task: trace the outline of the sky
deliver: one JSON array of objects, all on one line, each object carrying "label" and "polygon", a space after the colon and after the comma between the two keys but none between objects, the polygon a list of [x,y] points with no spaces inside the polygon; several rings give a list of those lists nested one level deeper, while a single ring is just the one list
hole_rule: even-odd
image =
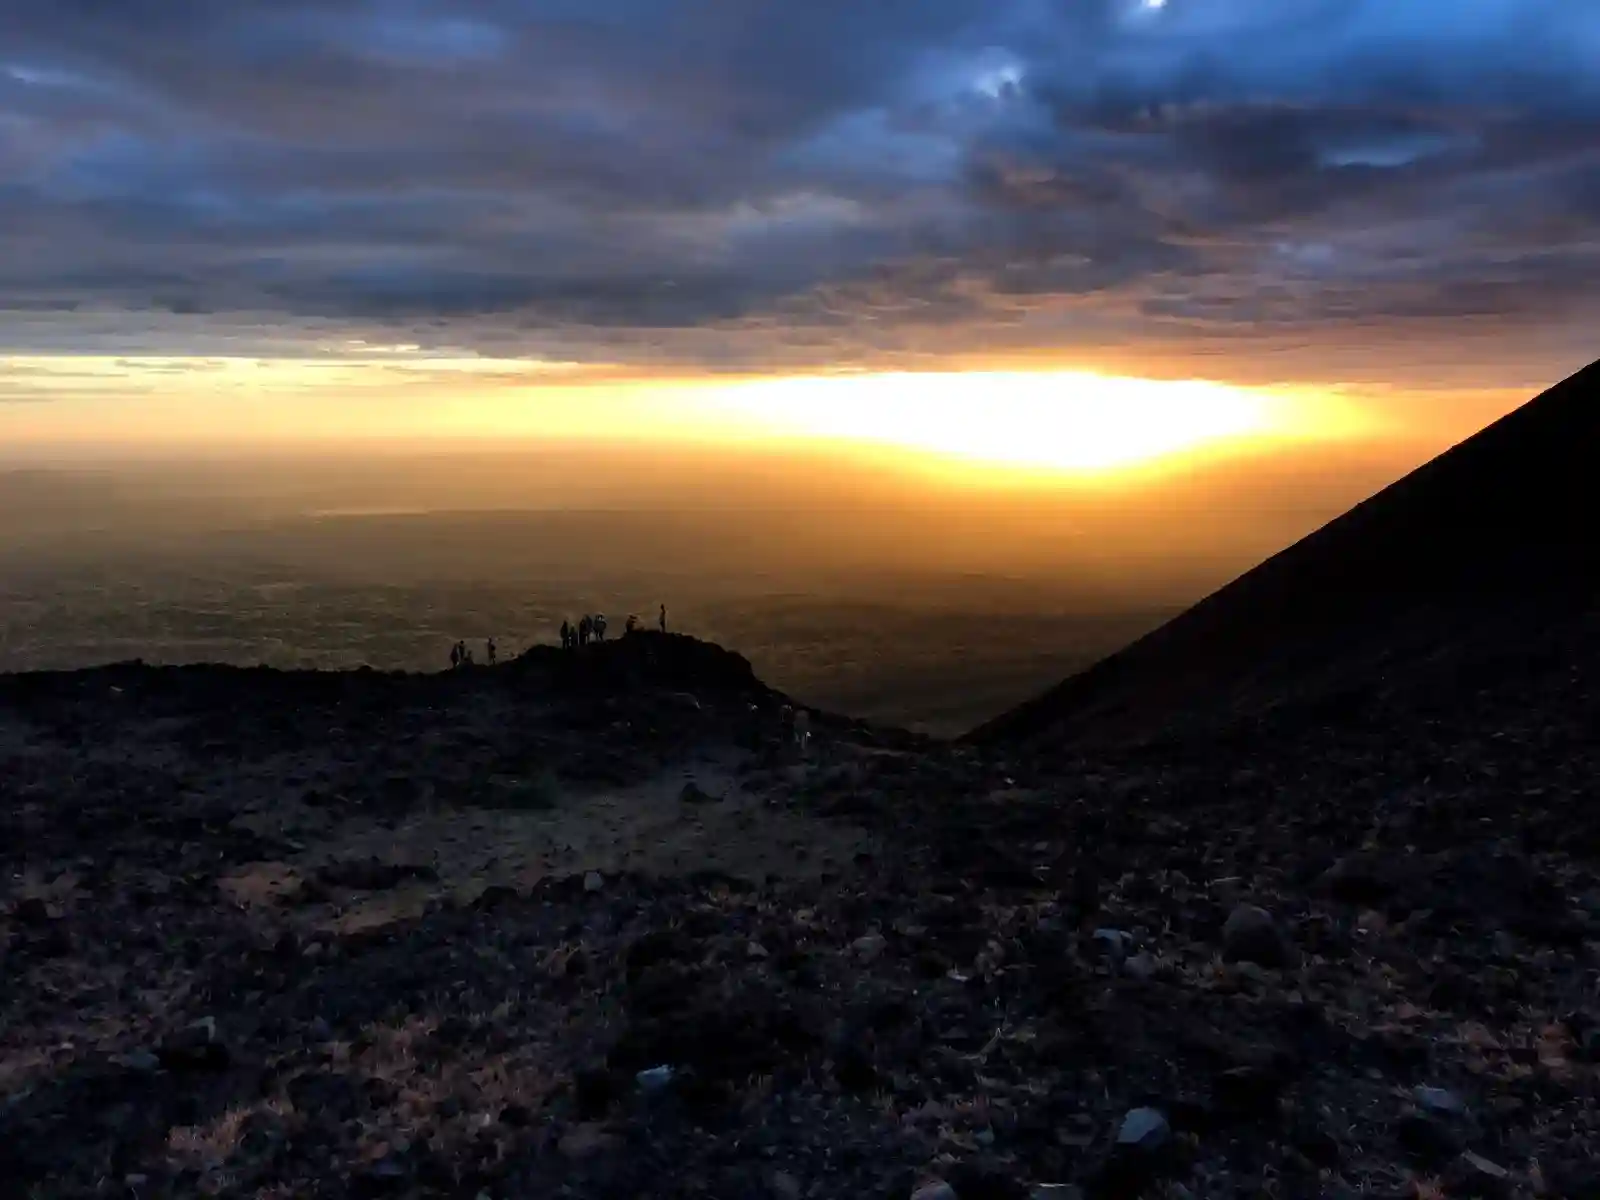
[{"label": "sky", "polygon": [[0,450],[400,438],[838,438],[1030,468],[1094,471],[1241,439],[1302,444],[1403,437],[1439,449],[1595,357],[1600,265],[1600,5],[1569,0],[327,0],[10,0],[0,7]]}]

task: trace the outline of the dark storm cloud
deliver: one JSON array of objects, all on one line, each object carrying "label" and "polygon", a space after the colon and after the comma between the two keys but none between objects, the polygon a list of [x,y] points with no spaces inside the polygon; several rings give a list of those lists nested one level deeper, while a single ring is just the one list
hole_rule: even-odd
[{"label": "dark storm cloud", "polygon": [[72,342],[171,350],[230,342],[277,349],[380,328],[430,346],[713,365],[916,358],[929,352],[1174,344],[1235,352],[1243,337],[1339,352],[1398,324],[1444,340],[1450,321],[1492,317],[1512,326],[1585,319],[1600,237],[1600,9],[1563,0],[1141,0],[613,0],[13,0],[0,8],[0,307],[0,350],[57,349]]}]

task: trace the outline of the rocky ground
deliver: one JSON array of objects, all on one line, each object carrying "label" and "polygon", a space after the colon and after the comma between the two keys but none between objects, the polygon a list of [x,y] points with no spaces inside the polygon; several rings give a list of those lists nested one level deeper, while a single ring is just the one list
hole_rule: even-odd
[{"label": "rocky ground", "polygon": [[0,682],[0,1195],[487,1196],[806,1198],[1600,1196],[1600,888],[1594,659],[1551,658],[1536,675],[1500,675],[1428,700],[1255,721],[1232,737],[1180,737],[1088,753],[947,746],[822,718],[804,754],[783,742],[780,704],[738,658],[686,639],[649,636],[580,656],[539,655],[502,668],[423,678],[124,668]]}]

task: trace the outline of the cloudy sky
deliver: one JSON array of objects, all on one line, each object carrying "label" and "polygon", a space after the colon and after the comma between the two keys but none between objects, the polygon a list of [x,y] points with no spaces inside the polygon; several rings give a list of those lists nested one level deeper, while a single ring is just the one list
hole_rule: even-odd
[{"label": "cloudy sky", "polygon": [[74,393],[62,355],[125,365],[249,356],[265,361],[419,356],[431,363],[522,360],[643,375],[1067,367],[1154,378],[1195,377],[1246,384],[1533,390],[1596,356],[1600,287],[1600,4],[1576,0],[595,0],[7,0],[0,8],[0,356],[0,395],[23,400]]}]

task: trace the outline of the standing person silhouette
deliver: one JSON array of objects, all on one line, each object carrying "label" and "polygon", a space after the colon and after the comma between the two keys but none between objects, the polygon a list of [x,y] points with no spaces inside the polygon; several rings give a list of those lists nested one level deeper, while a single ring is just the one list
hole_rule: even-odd
[{"label": "standing person silhouette", "polygon": [[658,623],[660,632],[664,634],[667,630],[667,610],[664,603],[660,605]]},{"label": "standing person silhouette", "polygon": [[497,647],[495,639],[491,637],[486,640],[486,658],[488,665],[495,665],[497,658]]}]

